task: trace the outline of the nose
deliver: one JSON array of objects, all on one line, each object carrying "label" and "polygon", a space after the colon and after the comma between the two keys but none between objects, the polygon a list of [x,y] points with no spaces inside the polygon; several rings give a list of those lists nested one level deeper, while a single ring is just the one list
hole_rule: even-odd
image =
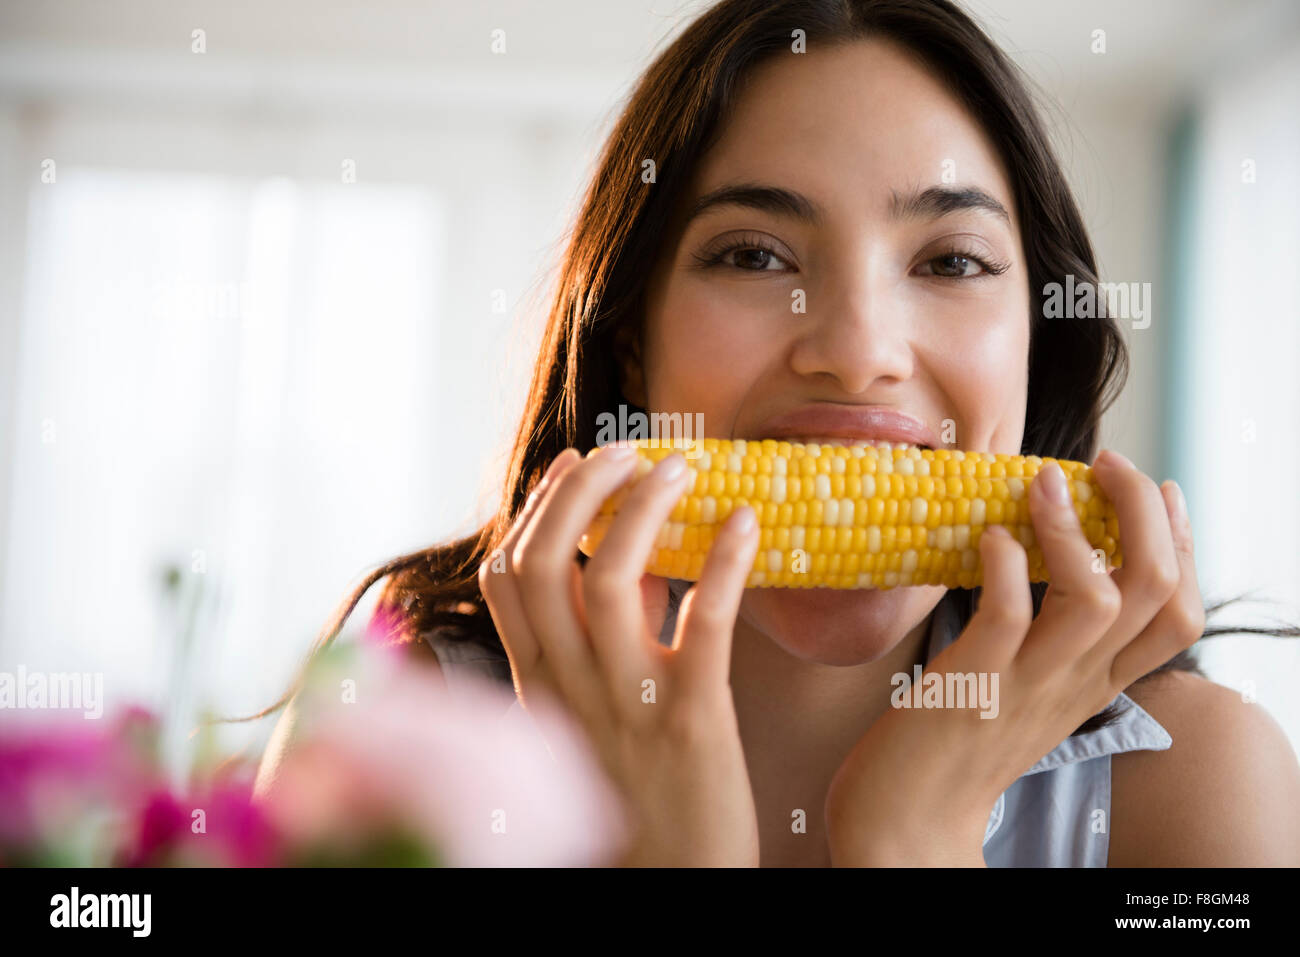
[{"label": "nose", "polygon": [[852,394],[863,393],[881,381],[896,384],[912,376],[914,359],[906,310],[890,302],[889,292],[864,280],[839,293],[810,304],[806,316],[795,315],[795,321],[806,324],[791,354],[791,369],[803,376],[828,375],[834,377],[845,392]]}]

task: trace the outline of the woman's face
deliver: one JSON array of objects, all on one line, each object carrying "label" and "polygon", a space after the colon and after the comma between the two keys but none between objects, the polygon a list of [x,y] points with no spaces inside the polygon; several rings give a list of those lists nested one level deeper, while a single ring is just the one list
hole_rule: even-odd
[{"label": "woman's face", "polygon": [[[666,236],[649,284],[640,362],[624,363],[627,398],[653,411],[701,413],[705,436],[732,438],[867,435],[903,415],[921,423],[912,444],[1012,453],[1020,451],[1027,399],[1029,295],[1012,191],[991,141],[955,98],[900,47],[872,39],[808,54],[787,54],[750,75],[717,144],[706,154]],[[934,608],[944,588],[912,587],[881,590],[748,589],[739,618],[800,658],[844,666],[875,660],[892,648]],[[739,183],[797,193],[816,216],[797,215],[787,203],[717,202],[690,217],[700,198]]]}]

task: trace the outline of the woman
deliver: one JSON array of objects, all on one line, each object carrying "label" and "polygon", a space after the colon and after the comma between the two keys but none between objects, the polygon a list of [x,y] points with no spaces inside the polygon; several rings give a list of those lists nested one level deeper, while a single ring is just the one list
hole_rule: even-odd
[{"label": "woman", "polygon": [[[1126,563],[1112,575],[1096,575],[1074,512],[1053,500],[1051,472],[1031,486],[1031,514],[1054,585],[1029,585],[1025,551],[1011,536],[982,536],[983,592],[924,587],[866,590],[743,589],[757,541],[750,509],[738,509],[710,553],[701,581],[677,603],[686,585],[641,575],[656,532],[684,487],[667,463],[635,490],[594,558],[579,559],[574,546],[604,498],[629,478],[630,460],[594,447],[599,415],[630,409],[701,414],[707,436],[882,438],[919,444],[1093,461],[1099,419],[1126,374],[1126,349],[1112,319],[1047,319],[1036,291],[1053,281],[1097,282],[1095,261],[1081,218],[1017,72],[966,15],[944,0],[725,0],[702,14],[646,72],[608,142],[570,243],[497,516],[475,536],[395,560],[372,574],[321,636],[327,644],[369,584],[391,574],[379,609],[395,640],[434,650],[447,674],[481,666],[512,682],[523,705],[542,688],[559,696],[582,721],[639,828],[626,864],[745,865],[1293,865],[1300,862],[1300,768],[1282,731],[1266,713],[1200,676],[1185,652],[1205,631],[1187,512],[1176,484],[1157,485],[1112,451],[1096,457],[1095,474],[1118,510]],[[939,671],[999,674],[1000,715],[988,722],[962,711],[890,708],[891,677],[920,664]],[[270,779],[292,718],[287,712],[264,761],[259,785]]]}]

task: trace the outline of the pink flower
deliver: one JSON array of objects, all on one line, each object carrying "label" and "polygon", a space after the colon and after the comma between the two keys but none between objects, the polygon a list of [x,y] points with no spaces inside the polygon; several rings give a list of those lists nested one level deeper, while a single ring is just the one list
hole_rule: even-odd
[{"label": "pink flower", "polygon": [[268,815],[289,841],[301,847],[331,842],[340,847],[361,846],[368,837],[393,829],[416,836],[451,866],[584,866],[611,863],[624,844],[627,829],[616,794],[600,770],[577,725],[557,706],[540,700],[523,713],[511,692],[482,680],[461,679],[453,691],[435,674],[358,644],[350,665],[337,663],[315,678],[310,692],[302,698],[302,735],[292,746],[266,799]]},{"label": "pink flower", "polygon": [[363,643],[380,648],[392,648],[394,636],[400,632],[405,619],[404,615],[397,609],[381,603],[375,609],[362,636]]},{"label": "pink flower", "polygon": [[167,865],[260,867],[278,864],[282,853],[281,839],[259,805],[253,802],[251,781],[243,782],[221,782],[181,797],[164,790],[152,794],[138,817],[134,844],[118,863],[128,866],[163,866]]},{"label": "pink flower", "polygon": [[250,781],[223,776],[176,793],[168,789],[158,761],[159,722],[150,712],[132,708],[111,722],[58,722],[0,729],[0,863],[88,866],[270,866],[286,863],[437,863],[472,866],[579,866],[611,863],[622,850],[626,829],[619,802],[576,725],[560,707],[541,699],[523,713],[507,689],[463,677],[451,688],[433,670],[417,668],[382,647],[364,643],[327,653],[300,699],[299,733],[268,795],[254,801]]},{"label": "pink flower", "polygon": [[92,862],[71,858],[68,863],[106,863],[121,836],[117,831],[161,782],[155,758],[159,723],[151,713],[135,707],[120,714],[115,721],[87,723],[83,720],[54,717],[41,722],[8,728],[0,739],[0,853],[7,857],[63,860],[69,835],[84,832],[81,847],[89,847],[99,860]]}]

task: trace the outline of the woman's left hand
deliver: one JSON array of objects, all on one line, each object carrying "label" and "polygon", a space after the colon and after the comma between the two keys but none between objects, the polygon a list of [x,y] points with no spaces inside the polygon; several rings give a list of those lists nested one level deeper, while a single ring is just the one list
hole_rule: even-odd
[{"label": "woman's left hand", "polygon": [[1092,470],[1117,512],[1124,557],[1122,569],[1095,570],[1094,556],[1073,506],[1053,499],[1042,470],[1029,485],[1030,514],[1051,580],[1039,616],[1033,618],[1026,551],[1010,534],[983,534],[979,544],[984,575],[979,608],[961,635],[929,664],[924,673],[996,675],[996,717],[982,718],[978,707],[891,708],[871,725],[832,779],[824,811],[834,865],[984,866],[982,847],[988,816],[999,795],[1093,714],[1100,712],[1124,689],[1195,642],[1204,632],[1204,613],[1194,565],[1192,533],[1181,491],[1171,480],[1161,488],[1122,457],[1107,451],[1098,456]]}]

